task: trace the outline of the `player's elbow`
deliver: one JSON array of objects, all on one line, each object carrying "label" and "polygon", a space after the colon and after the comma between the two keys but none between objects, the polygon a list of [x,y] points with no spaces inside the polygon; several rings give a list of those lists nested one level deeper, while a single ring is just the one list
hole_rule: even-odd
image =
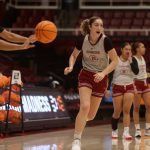
[{"label": "player's elbow", "polygon": [[112,61],[115,67],[117,66],[119,62],[117,58]]}]

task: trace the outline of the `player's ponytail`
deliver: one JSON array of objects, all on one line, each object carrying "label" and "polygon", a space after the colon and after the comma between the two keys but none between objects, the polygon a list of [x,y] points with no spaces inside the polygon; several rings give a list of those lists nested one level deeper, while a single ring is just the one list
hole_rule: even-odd
[{"label": "player's ponytail", "polygon": [[140,42],[136,42],[131,44],[132,50],[133,55],[136,55],[137,51],[137,49],[140,45]]},{"label": "player's ponytail", "polygon": [[90,34],[90,28],[92,25],[94,21],[95,23],[95,20],[99,19],[103,20],[101,18],[97,16],[94,16],[88,19],[86,19],[82,21],[80,26],[80,30],[83,35]]},{"label": "player's ponytail", "polygon": [[84,36],[85,35],[90,33],[89,24],[89,19],[86,19],[82,21],[80,27],[81,32]]}]

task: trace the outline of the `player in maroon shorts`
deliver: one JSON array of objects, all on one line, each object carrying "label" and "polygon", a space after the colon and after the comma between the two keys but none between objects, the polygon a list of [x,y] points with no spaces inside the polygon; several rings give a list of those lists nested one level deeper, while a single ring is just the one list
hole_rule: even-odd
[{"label": "player in maroon shorts", "polygon": [[[78,38],[76,42],[74,50],[71,55],[69,61],[69,67],[65,67],[64,74],[66,75],[72,72],[76,59],[80,52],[82,51],[83,55],[82,62],[83,68],[80,72],[78,79],[78,83],[80,99],[80,109],[78,115],[77,114],[75,125],[74,140],[72,144],[72,150],[81,150],[81,144],[80,142],[82,133],[85,127],[87,121],[88,121],[92,120],[95,116],[99,107],[101,101],[107,88],[107,76],[110,72],[114,70],[118,62],[117,55],[115,49],[113,48],[111,40],[105,35],[103,33],[103,22],[101,18],[97,17],[92,17],[89,19],[84,20],[81,24],[81,32],[83,35]],[[111,61],[110,65],[109,63],[109,57]]]},{"label": "player in maroon shorts", "polygon": [[[124,126],[123,139],[129,140],[133,138],[132,137],[129,133],[130,117],[130,111],[133,101],[135,93],[134,84],[134,74],[138,74],[139,71],[136,59],[133,57],[132,56],[131,49],[131,45],[128,43],[126,42],[122,44],[121,49],[121,54],[119,58],[118,56],[119,62],[116,68],[113,73],[112,80],[112,92],[113,100],[114,112],[112,118],[112,139],[117,139],[118,137],[118,123],[120,116],[120,115],[123,110],[123,124]],[[109,87],[108,88],[110,87],[110,83],[109,83]],[[111,82],[111,78],[110,80],[109,82]]]},{"label": "player in maroon shorts", "polygon": [[[34,35],[30,36],[29,38],[13,33],[8,31],[2,27],[0,25],[0,38],[3,38],[1,39],[0,40],[0,50],[8,51],[17,50],[21,50],[31,48],[35,46],[33,44],[29,44],[35,42],[36,40]],[[22,43],[20,44],[15,44],[17,43]]]},{"label": "player in maroon shorts", "polygon": [[134,56],[135,59],[137,60],[139,68],[139,73],[135,76],[135,80],[134,82],[137,92],[135,93],[137,93],[134,100],[134,105],[133,114],[135,126],[136,131],[135,133],[135,137],[141,137],[141,133],[139,121],[139,110],[140,106],[141,98],[143,98],[146,110],[146,126],[145,133],[143,133],[147,136],[150,136],[150,88],[148,87],[147,78],[150,77],[150,75],[146,70],[146,64],[143,56],[145,53],[145,47],[143,43],[141,42],[136,42],[132,44],[132,49]]}]

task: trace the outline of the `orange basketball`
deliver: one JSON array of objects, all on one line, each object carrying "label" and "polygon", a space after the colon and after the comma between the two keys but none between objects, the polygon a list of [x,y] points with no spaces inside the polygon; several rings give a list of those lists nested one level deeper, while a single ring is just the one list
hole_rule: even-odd
[{"label": "orange basketball", "polygon": [[0,105],[4,105],[5,103],[5,99],[1,94],[0,96]]},{"label": "orange basketball", "polygon": [[9,80],[8,77],[7,77],[3,75],[1,76],[0,77],[0,88],[2,88],[8,85]]},{"label": "orange basketball", "polygon": [[57,28],[55,24],[53,22],[49,21],[45,20],[47,21],[42,21],[37,24],[35,28],[35,33],[37,40],[38,41],[42,43],[49,43],[53,41],[53,39],[54,41],[57,35]]},{"label": "orange basketball", "polygon": [[20,123],[21,119],[21,113],[15,110],[9,110],[8,120],[15,124],[16,124]]},{"label": "orange basketball", "polygon": [[6,111],[4,110],[0,110],[0,121],[3,121],[1,122],[5,121],[6,117]]},{"label": "orange basketball", "polygon": [[[13,92],[11,92],[10,102],[10,106],[11,105],[15,107],[21,106],[20,105],[20,96]],[[2,96],[4,97],[6,104],[8,102],[9,96],[9,91],[7,90],[8,91],[4,91],[2,94]]]}]

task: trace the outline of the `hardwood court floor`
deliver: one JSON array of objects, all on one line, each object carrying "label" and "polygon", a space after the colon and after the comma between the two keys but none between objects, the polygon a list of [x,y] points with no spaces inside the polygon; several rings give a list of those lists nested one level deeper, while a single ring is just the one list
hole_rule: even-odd
[{"label": "hardwood court floor", "polygon": [[[71,146],[72,140],[73,130],[71,129],[67,129],[69,130],[63,130],[54,132],[50,132],[33,134],[22,136],[11,137],[2,139],[0,139],[0,150],[71,150]],[[86,128],[83,135],[82,142],[82,150],[150,150],[150,137],[144,137],[143,135],[141,139],[137,139],[133,138],[131,142],[123,140],[122,139],[123,124],[119,124],[119,137],[118,141],[112,141],[111,136],[111,126],[109,125],[102,125],[91,127],[86,127]],[[130,132],[134,137],[134,128],[132,123],[131,126]],[[143,130],[144,128],[144,123],[142,126]]]}]

